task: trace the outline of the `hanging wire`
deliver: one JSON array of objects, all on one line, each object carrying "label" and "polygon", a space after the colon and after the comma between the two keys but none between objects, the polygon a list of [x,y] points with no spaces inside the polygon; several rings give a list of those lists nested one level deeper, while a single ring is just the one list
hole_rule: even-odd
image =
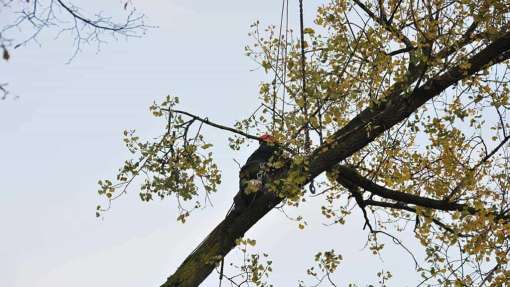
[{"label": "hanging wire", "polygon": [[289,17],[288,0],[286,0],[286,14],[285,19],[286,17],[285,30],[285,44],[283,54],[284,52],[283,61],[283,84],[282,82],[283,87],[282,98],[281,119],[281,130],[283,131],[285,127],[285,107],[286,89],[286,85],[287,63],[288,41],[288,35],[289,31],[288,27]]},{"label": "hanging wire", "polygon": [[[304,108],[303,108],[305,120],[305,150],[306,154],[310,154],[310,143],[311,145],[310,139],[309,122],[308,107],[308,103],[306,87],[306,61],[305,50],[304,43],[305,45],[304,36],[304,21],[303,4],[303,0],[299,0],[300,23],[301,53],[301,61],[302,83],[302,91]],[[309,189],[312,194],[315,194],[316,189],[315,188],[314,182],[313,178],[310,182]]]},{"label": "hanging wire", "polygon": [[[275,77],[273,83],[273,92],[272,115],[272,126],[273,132],[275,129],[277,111],[276,113],[277,95],[276,84],[278,77],[279,66],[280,58],[280,54],[283,54],[282,65],[283,65],[282,72],[282,82],[283,90],[282,101],[281,124],[281,128],[283,132],[284,126],[285,97],[286,89],[287,57],[288,35],[288,25],[289,19],[288,4],[288,0],[282,0],[282,5],[280,23],[278,39],[277,55],[275,67]],[[219,287],[221,287],[224,275],[224,258],[222,258],[220,265],[219,283]],[[285,43],[283,48],[280,53],[281,45],[281,40],[283,35],[282,31],[283,25],[283,20],[285,16]]]},{"label": "hanging wire", "polygon": [[[279,66],[280,58],[280,54],[282,34],[283,23],[285,7],[286,7],[285,2],[285,0],[282,0],[282,4],[280,20],[277,49],[277,55],[275,67],[275,76],[273,82],[273,93],[272,114],[272,128],[273,132],[275,130],[276,120],[276,116],[277,92],[276,85],[278,77],[278,73],[280,69]],[[285,65],[285,61],[283,64]]]},{"label": "hanging wire", "polygon": [[301,61],[302,83],[302,92],[304,105],[305,127],[306,125],[305,131],[305,135],[306,139],[305,148],[309,151],[309,131],[308,124],[309,126],[308,111],[308,103],[306,91],[306,73],[305,69],[306,61],[305,51],[304,42],[305,44],[304,37],[304,25],[303,0],[299,0],[300,24],[300,35],[301,57]]},{"label": "hanging wire", "polygon": [[224,274],[224,258],[222,258],[220,268],[219,283],[219,287],[222,287],[222,281]]},{"label": "hanging wire", "polygon": [[322,145],[324,141],[323,135],[323,131],[322,114],[322,103],[320,99],[318,100],[319,110],[318,116],[319,128],[319,143]]}]

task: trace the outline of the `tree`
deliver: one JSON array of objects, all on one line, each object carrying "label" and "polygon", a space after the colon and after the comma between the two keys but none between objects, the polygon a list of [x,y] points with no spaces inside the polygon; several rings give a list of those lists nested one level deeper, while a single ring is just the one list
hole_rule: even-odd
[{"label": "tree", "polygon": [[[336,0],[319,8],[314,26],[302,30],[306,41],[294,41],[285,27],[282,34],[274,25],[261,34],[257,23],[253,25],[255,44],[246,50],[272,78],[260,87],[262,104],[253,115],[230,128],[177,108],[178,100],[174,96],[151,107],[151,112],[165,121],[166,128],[157,140],[142,141],[131,131],[125,131],[125,141],[134,158],[125,162],[115,181],[100,181],[100,192],[110,202],[122,194],[142,174],[140,198],[146,202],[158,197],[175,196],[180,204],[178,220],[184,221],[201,202],[193,202],[200,196],[208,197],[218,189],[221,178],[207,139],[200,133],[206,126],[231,131],[234,135],[230,140],[231,149],[238,149],[261,132],[269,132],[284,148],[284,156],[270,164],[265,173],[268,189],[240,214],[229,214],[189,256],[162,286],[198,286],[238,243],[252,244],[242,236],[267,213],[278,206],[299,206],[309,190],[324,198],[322,213],[334,223],[344,223],[354,206],[361,210],[365,220],[371,249],[376,255],[384,247],[377,241],[381,235],[399,240],[388,231],[400,232],[406,223],[413,222],[415,235],[426,251],[426,262],[416,270],[425,278],[423,284],[453,286],[501,286],[510,280],[509,260],[508,147],[508,65],[510,56],[509,5],[506,1],[385,1]],[[317,253],[318,271],[310,270],[310,274],[328,279],[342,258],[333,251]],[[253,257],[247,267],[249,280],[263,286],[261,275],[270,267],[260,268],[260,257]],[[107,209],[98,205],[97,214]],[[303,53],[308,58],[304,66]]]}]

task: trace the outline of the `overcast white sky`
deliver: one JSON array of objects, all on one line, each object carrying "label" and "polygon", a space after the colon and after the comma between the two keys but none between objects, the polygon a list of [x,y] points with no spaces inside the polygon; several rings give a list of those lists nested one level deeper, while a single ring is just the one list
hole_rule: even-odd
[{"label": "overcast white sky", "polygon": [[[248,41],[249,25],[259,18],[263,24],[278,23],[280,0],[238,1],[152,0],[135,3],[146,15],[149,23],[160,27],[151,30],[141,39],[110,41],[97,55],[93,47],[78,55],[71,64],[65,64],[73,50],[70,41],[53,39],[53,33],[41,37],[42,46],[33,45],[13,51],[10,62],[0,62],[0,80],[7,82],[16,100],[10,98],[0,103],[0,286],[13,287],[121,286],[125,287],[158,286],[172,273],[185,257],[224,216],[237,189],[237,167],[232,158],[243,162],[254,147],[235,154],[227,148],[226,133],[212,130],[208,132],[215,144],[216,157],[223,171],[223,184],[213,199],[214,207],[197,213],[185,225],[177,223],[175,203],[171,200],[141,203],[135,187],[129,195],[117,201],[103,220],[95,219],[94,210],[99,201],[96,191],[98,179],[111,178],[128,154],[121,139],[123,129],[136,129],[142,136],[155,136],[161,132],[159,123],[151,118],[147,108],[154,100],[159,101],[169,94],[179,96],[185,109],[227,125],[248,115],[257,104],[258,83],[263,79],[260,72],[249,72],[257,66],[242,53]],[[312,226],[303,231],[277,211],[264,218],[247,236],[259,242],[253,251],[269,252],[274,262],[274,272],[270,281],[276,286],[297,286],[298,279],[307,279],[305,269],[313,264],[313,255],[318,251],[335,249],[345,257],[335,278],[340,287],[352,282],[365,286],[377,282],[376,271],[391,270],[396,276],[389,286],[415,286],[418,281],[410,257],[400,248],[389,246],[381,258],[372,256],[364,247],[366,236],[358,213],[346,226],[324,227],[317,201],[311,200],[298,214],[305,215]],[[91,12],[100,1],[74,1],[77,6],[85,5]],[[320,1],[305,1],[307,16],[311,15]],[[217,275],[212,275],[202,286],[217,286]],[[119,1],[109,1],[112,7],[119,7]],[[298,15],[295,4],[290,14]],[[413,239],[403,238],[413,247]],[[104,14],[117,15],[115,10]]]}]

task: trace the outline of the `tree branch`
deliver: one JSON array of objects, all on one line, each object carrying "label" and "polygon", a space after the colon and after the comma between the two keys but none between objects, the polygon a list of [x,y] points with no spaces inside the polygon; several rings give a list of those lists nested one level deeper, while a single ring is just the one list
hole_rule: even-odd
[{"label": "tree branch", "polygon": [[82,16],[74,9],[67,5],[61,0],[57,0],[58,4],[65,10],[73,17],[95,28],[108,31],[117,32],[126,29],[134,29],[139,28],[143,26],[143,23],[135,26],[130,27],[131,20],[129,19],[125,24],[119,25],[112,23],[107,23],[110,25],[105,25],[99,24],[105,21],[97,20],[99,21],[94,21],[88,18]]},{"label": "tree branch", "polygon": [[250,139],[259,140],[259,137],[243,132],[233,128],[215,123],[208,120],[208,118],[203,118],[185,111],[172,109],[170,110],[166,109],[165,111],[169,112],[173,112],[191,117],[193,120],[197,120],[207,125],[223,130],[229,131],[236,134],[243,136]]},{"label": "tree branch", "polygon": [[[390,22],[385,19],[384,14],[381,15],[381,17],[376,16],[365,4],[358,0],[353,0],[356,4],[376,22],[383,27],[389,32],[395,36],[398,39],[404,43],[407,49],[412,50],[415,48],[409,38],[404,35],[399,29],[390,24]],[[381,9],[383,9],[382,7],[381,5]]]},{"label": "tree branch", "polygon": [[334,168],[338,173],[336,179],[339,183],[346,187],[349,185],[360,187],[382,198],[389,199],[408,204],[412,204],[433,209],[445,211],[461,211],[466,210],[471,213],[476,213],[476,209],[469,207],[466,205],[442,200],[438,200],[426,197],[424,197],[390,189],[377,184],[361,175],[353,168],[343,165],[339,165]]},{"label": "tree branch", "polygon": [[[441,211],[455,211],[466,212],[472,215],[476,215],[485,212],[493,216],[497,219],[502,219],[506,221],[510,221],[510,217],[505,213],[496,213],[491,210],[487,212],[487,209],[480,209],[464,204],[460,204],[455,202],[451,202],[447,200],[440,200],[424,197],[390,189],[377,184],[361,175],[353,168],[343,165],[339,165],[335,167],[337,183],[339,183],[350,191],[354,188],[362,188],[371,193],[383,198],[396,201],[398,203],[389,203],[391,206],[410,211],[415,212],[415,209],[406,205],[410,204]],[[373,205],[381,206],[382,202],[379,202],[371,200],[363,200],[360,193],[356,194],[352,192],[356,199],[356,200],[360,206]]]}]

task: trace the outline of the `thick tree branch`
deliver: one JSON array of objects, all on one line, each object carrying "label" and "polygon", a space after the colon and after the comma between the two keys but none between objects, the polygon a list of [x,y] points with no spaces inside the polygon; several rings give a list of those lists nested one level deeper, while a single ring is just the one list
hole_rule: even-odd
[{"label": "thick tree branch", "polygon": [[461,211],[465,210],[471,213],[476,213],[476,209],[463,204],[460,204],[443,200],[440,200],[424,197],[390,189],[377,184],[361,175],[353,168],[343,165],[339,165],[334,168],[338,173],[336,179],[339,183],[345,186],[349,184],[362,188],[380,197],[393,200],[407,204],[412,204],[437,210],[448,211]]},{"label": "thick tree branch", "polygon": [[[417,209],[408,205],[410,202],[401,201],[397,200],[398,196],[390,196],[394,193],[403,193],[391,190],[378,186],[370,190],[366,189],[368,191],[387,199],[392,199],[398,202],[386,202],[369,199],[364,199],[362,193],[358,188],[366,188],[360,183],[369,181],[372,185],[372,182],[358,174],[352,168],[339,165],[334,172],[337,172],[336,181],[349,191],[355,199],[357,204],[362,209],[365,220],[371,231],[373,230],[369,222],[366,210],[366,206],[373,206],[394,209],[403,210],[417,214],[418,214]],[[437,225],[449,232],[461,235],[435,217],[431,217],[431,220]],[[387,190],[390,195],[388,197],[384,196]],[[383,191],[382,195],[379,195],[381,191]],[[356,173],[355,176],[351,173]],[[404,197],[409,194],[405,194]],[[414,205],[420,205],[419,203]]]},{"label": "thick tree branch", "polygon": [[198,286],[213,271],[215,267],[229,251],[233,249],[236,245],[236,240],[243,237],[245,233],[282,200],[273,193],[266,192],[261,196],[255,199],[249,208],[239,212],[235,210],[229,213],[226,217],[206,238],[186,259],[177,270],[161,287],[185,287]]},{"label": "thick tree branch", "polygon": [[[335,168],[337,182],[352,192],[357,202],[362,208],[368,205],[402,209],[416,213],[416,209],[408,206],[410,204],[431,209],[442,211],[454,211],[467,212],[468,214],[475,215],[484,213],[492,215],[496,220],[501,219],[506,221],[510,221],[510,216],[505,213],[495,213],[494,211],[485,209],[478,209],[467,204],[462,204],[445,200],[439,200],[411,194],[404,192],[391,189],[382,186],[360,175],[354,168],[343,165],[338,165]],[[373,201],[375,200],[364,200],[359,192],[354,194],[351,190],[354,188],[361,188],[373,194],[385,199],[396,201],[396,203]]]}]

